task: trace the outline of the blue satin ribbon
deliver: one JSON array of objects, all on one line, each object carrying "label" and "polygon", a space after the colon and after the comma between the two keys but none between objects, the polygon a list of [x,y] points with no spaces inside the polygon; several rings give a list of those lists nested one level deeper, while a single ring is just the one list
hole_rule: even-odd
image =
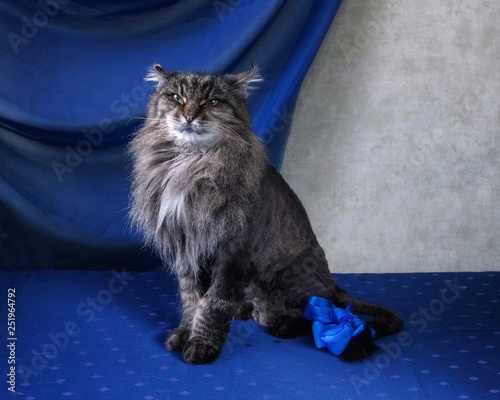
[{"label": "blue satin ribbon", "polygon": [[[348,345],[352,338],[362,332],[365,328],[363,321],[350,312],[352,304],[348,305],[346,309],[338,308],[331,302],[323,298],[313,296],[309,298],[302,316],[307,319],[313,321],[312,329],[315,342],[317,348],[326,348],[336,356],[342,353]],[[372,329],[372,334],[374,337],[374,332]]]}]

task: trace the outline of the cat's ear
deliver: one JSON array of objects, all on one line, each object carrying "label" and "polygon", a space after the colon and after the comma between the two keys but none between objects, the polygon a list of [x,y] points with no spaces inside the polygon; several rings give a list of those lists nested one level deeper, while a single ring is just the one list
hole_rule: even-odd
[{"label": "cat's ear", "polygon": [[242,72],[238,74],[232,75],[228,75],[228,78],[232,80],[236,88],[241,91],[242,94],[247,98],[250,91],[255,88],[255,84],[264,81],[260,75],[256,66],[252,64],[252,69],[247,71]]},{"label": "cat's ear", "polygon": [[145,78],[146,81],[155,82],[157,87],[158,88],[164,85],[166,82],[168,78],[168,72],[165,71],[160,64],[154,64],[149,70],[149,71]]}]

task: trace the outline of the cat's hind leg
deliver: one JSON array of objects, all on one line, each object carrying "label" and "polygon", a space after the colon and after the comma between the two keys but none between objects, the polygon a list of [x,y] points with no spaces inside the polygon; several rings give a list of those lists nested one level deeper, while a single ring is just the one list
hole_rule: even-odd
[{"label": "cat's hind leg", "polygon": [[282,338],[287,339],[305,335],[311,332],[312,322],[301,317],[301,311],[297,310],[297,312],[291,312],[285,315],[276,316],[274,320],[270,326],[270,331],[272,335],[278,338]]},{"label": "cat's hind leg", "polygon": [[315,251],[313,246],[294,258],[276,272],[269,284],[268,301],[268,308],[270,332],[275,336],[281,338],[291,338],[311,333],[312,322],[302,317],[303,312],[307,301],[310,296],[331,297],[335,291],[335,283],[329,271],[323,252],[320,247]]},{"label": "cat's hind leg", "polygon": [[267,296],[264,291],[259,290],[258,295],[253,298],[254,303],[252,313],[252,317],[258,324],[269,327],[270,333],[278,338],[291,338],[303,335],[311,331],[311,322],[301,317],[302,309],[295,305],[287,304],[286,307],[283,301],[283,296],[276,290],[270,291]]}]

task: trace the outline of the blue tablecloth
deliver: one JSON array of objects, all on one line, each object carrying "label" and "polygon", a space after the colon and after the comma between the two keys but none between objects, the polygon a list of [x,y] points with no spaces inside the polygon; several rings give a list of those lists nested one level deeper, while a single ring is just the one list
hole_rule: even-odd
[{"label": "blue tablecloth", "polygon": [[9,288],[15,290],[15,336],[9,337],[7,329],[8,304],[2,300],[0,322],[3,327],[0,362],[3,380],[7,379],[9,350],[5,343],[14,343],[16,396],[10,395],[4,382],[2,398],[34,400],[49,399],[142,399],[146,400],[199,399],[397,399],[498,399],[500,395],[500,312],[498,307],[500,282],[500,273],[350,274],[337,276],[338,282],[353,294],[395,309],[404,317],[406,325],[403,333],[378,340],[381,351],[365,362],[348,363],[336,358],[326,350],[316,350],[312,335],[289,340],[279,340],[269,334],[266,329],[250,321],[234,321],[229,338],[220,357],[211,365],[193,366],[185,364],[178,353],[167,352],[162,345],[166,332],[175,327],[179,320],[176,281],[166,272],[26,271],[1,275],[0,296],[7,300]]}]

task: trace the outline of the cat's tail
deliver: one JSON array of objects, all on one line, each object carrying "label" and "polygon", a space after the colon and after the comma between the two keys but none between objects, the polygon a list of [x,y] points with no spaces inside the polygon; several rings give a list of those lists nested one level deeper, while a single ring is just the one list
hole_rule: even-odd
[{"label": "cat's tail", "polygon": [[379,348],[375,345],[372,333],[372,328],[375,333],[375,339],[400,332],[403,327],[403,320],[399,314],[383,306],[367,302],[350,296],[345,290],[338,288],[337,297],[332,301],[336,305],[342,307],[352,304],[351,311],[355,314],[365,314],[375,317],[365,323],[366,329],[352,339],[348,346],[340,356],[342,358],[349,361],[354,361],[366,358],[376,352]]}]

